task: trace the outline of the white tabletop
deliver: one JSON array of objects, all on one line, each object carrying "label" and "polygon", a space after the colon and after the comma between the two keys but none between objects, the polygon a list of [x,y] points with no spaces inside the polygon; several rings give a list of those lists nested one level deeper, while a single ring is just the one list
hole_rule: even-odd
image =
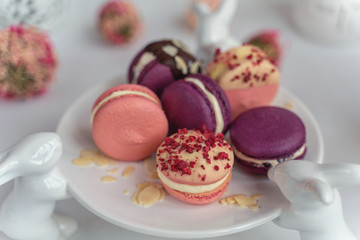
[{"label": "white tabletop", "polygon": [[[21,102],[0,101],[0,150],[5,149],[24,136],[37,132],[54,131],[62,114],[84,91],[98,83],[126,74],[129,62],[138,50],[151,40],[171,37],[180,39],[195,49],[195,34],[185,25],[183,19],[186,2],[182,0],[155,0],[157,1],[134,0],[142,13],[145,24],[145,31],[139,39],[129,46],[117,47],[105,44],[100,38],[96,28],[96,19],[98,8],[105,0],[74,1],[59,23],[50,33],[58,55],[59,65],[56,82],[52,84],[47,94],[29,101]],[[294,93],[306,104],[317,120],[322,131],[325,147],[325,162],[345,162],[360,163],[360,66],[360,49],[348,48],[336,48],[322,45],[305,38],[296,31],[291,21],[290,1],[282,0],[258,0],[246,1],[239,1],[236,17],[232,25],[232,33],[241,40],[252,33],[265,28],[276,28],[281,30],[287,44],[281,69],[282,77],[282,85]],[[124,239],[157,239],[158,237],[148,236],[122,229],[105,222],[89,212],[73,199],[58,202],[57,211],[71,215],[79,221],[80,229],[71,240]],[[214,239],[275,239],[279,240],[292,239],[300,239],[296,231],[281,229],[270,222],[259,227],[243,232]],[[352,231],[360,239],[360,230],[358,226],[360,222],[360,185],[340,189],[343,202],[345,219]],[[12,182],[0,187],[0,204],[11,190]],[[9,239],[0,233],[0,239]]]}]

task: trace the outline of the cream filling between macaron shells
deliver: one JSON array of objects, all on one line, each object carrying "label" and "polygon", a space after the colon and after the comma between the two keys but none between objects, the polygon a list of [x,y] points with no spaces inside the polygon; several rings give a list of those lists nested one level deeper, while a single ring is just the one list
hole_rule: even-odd
[{"label": "cream filling between macaron shells", "polygon": [[130,95],[135,95],[144,97],[156,103],[156,104],[160,104],[159,103],[156,99],[149,95],[145,93],[137,91],[129,90],[119,90],[113,92],[109,95],[100,101],[95,107],[92,112],[91,117],[91,125],[92,123],[97,111],[101,108],[101,106],[110,100],[121,96]]},{"label": "cream filling between macaron shells", "polygon": [[194,194],[208,192],[214,190],[223,184],[229,176],[230,172],[227,173],[222,179],[217,182],[211,184],[203,185],[194,185],[182,184],[174,182],[169,179],[158,169],[157,168],[157,172],[161,182],[172,189],[182,192],[188,193],[192,193]]},{"label": "cream filling between macaron shells", "polygon": [[284,158],[274,159],[267,159],[269,160],[263,159],[257,159],[247,156],[233,148],[235,156],[236,156],[240,159],[246,162],[254,164],[260,167],[265,165],[262,164],[267,163],[271,165],[271,167],[273,167],[282,162],[289,160],[295,159],[300,156],[304,153],[306,149],[306,145],[304,144],[303,146],[298,149],[295,153],[289,156]]},{"label": "cream filling between macaron shells", "polygon": [[190,82],[194,84],[200,88],[204,93],[210,102],[212,107],[215,114],[216,127],[215,132],[216,133],[221,133],[224,129],[224,120],[221,108],[219,103],[217,99],[211,92],[207,90],[204,84],[199,80],[195,78],[188,77],[184,79],[186,80],[184,81]]}]

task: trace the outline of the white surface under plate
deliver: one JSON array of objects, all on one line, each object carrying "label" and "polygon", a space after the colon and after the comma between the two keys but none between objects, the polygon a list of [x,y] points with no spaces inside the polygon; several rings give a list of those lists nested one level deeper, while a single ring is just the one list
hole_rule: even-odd
[{"label": "white surface under plate", "polygon": [[[95,149],[96,147],[92,139],[90,121],[90,114],[92,106],[98,96],[108,88],[122,82],[118,80],[110,82],[103,83],[89,90],[76,101],[67,111],[59,123],[57,131],[63,141],[64,151],[59,167],[67,179],[71,193],[86,208],[100,217],[114,224],[134,231],[157,236],[176,238],[202,238],[226,235],[252,228],[272,220],[280,215],[282,207],[287,201],[281,194],[276,185],[271,182],[264,176],[257,176],[243,172],[236,164],[233,171],[233,175],[228,190],[224,196],[235,194],[248,194],[260,193],[264,195],[259,201],[260,209],[256,211],[231,205],[222,205],[217,202],[208,205],[198,206],[183,203],[169,195],[163,201],[146,208],[138,206],[131,201],[131,197],[136,190],[136,184],[145,181],[155,181],[148,178],[148,174],[144,168],[143,162],[118,162],[119,172],[114,175],[118,181],[111,183],[105,183],[101,181],[101,177],[108,175],[107,171],[114,168],[114,166],[100,167],[96,166],[86,167],[80,167],[72,164],[72,160],[78,157],[81,151],[85,149]],[[311,161],[322,162],[323,158],[323,143],[318,125],[312,115],[301,101],[285,89],[280,89],[279,93],[273,104],[279,106],[292,105],[291,109],[301,117],[306,126],[308,147],[306,159]],[[134,173],[127,178],[121,178],[121,173],[129,164],[135,167]],[[126,196],[123,192],[128,189],[130,193]]]}]

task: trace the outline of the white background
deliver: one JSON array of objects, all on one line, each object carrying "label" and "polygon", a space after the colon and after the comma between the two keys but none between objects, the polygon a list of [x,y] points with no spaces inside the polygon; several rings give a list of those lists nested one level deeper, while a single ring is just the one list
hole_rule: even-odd
[{"label": "white background", "polygon": [[[5,149],[24,136],[37,132],[54,131],[62,114],[84,91],[101,82],[126,74],[129,63],[140,48],[150,41],[163,38],[179,38],[193,49],[196,47],[194,33],[185,25],[183,20],[186,0],[135,0],[142,14],[145,25],[145,30],[139,39],[131,45],[121,47],[111,46],[102,41],[96,29],[96,19],[99,7],[104,1],[96,0],[86,1],[73,1],[57,25],[50,32],[58,55],[59,65],[56,82],[52,84],[47,94],[29,101],[20,101],[12,102],[0,99],[0,149]],[[308,107],[318,121],[323,135],[325,147],[325,162],[345,162],[360,163],[360,48],[352,47],[332,47],[317,43],[299,34],[294,27],[291,20],[291,1],[281,0],[241,0],[238,4],[237,13],[232,25],[232,34],[242,40],[258,30],[272,28],[280,29],[286,44],[281,72],[282,76],[281,84],[298,96]],[[101,220],[87,211],[72,199],[58,202],[57,210],[70,215],[79,221],[80,230],[71,240],[124,239],[158,239],[158,237],[147,236],[116,227]],[[340,189],[343,200],[345,219],[353,232],[360,238],[360,185]],[[244,232],[215,239],[274,239],[279,240],[300,239],[296,231],[282,229],[271,223]],[[0,204],[9,192],[12,182],[0,187]],[[0,233],[0,239],[8,239]]]}]

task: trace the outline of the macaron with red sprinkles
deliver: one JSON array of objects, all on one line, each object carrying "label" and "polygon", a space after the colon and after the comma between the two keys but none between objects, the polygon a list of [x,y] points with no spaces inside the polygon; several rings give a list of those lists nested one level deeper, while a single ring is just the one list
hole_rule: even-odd
[{"label": "macaron with red sprinkles", "polygon": [[227,188],[231,178],[231,172],[233,167],[234,157],[232,149],[229,143],[224,139],[224,135],[220,133],[216,134],[205,129],[199,130],[195,130],[179,129],[178,132],[166,138],[157,150],[156,156],[157,170],[160,180],[164,187],[173,197],[190,204],[207,204],[215,201],[223,195]]}]

